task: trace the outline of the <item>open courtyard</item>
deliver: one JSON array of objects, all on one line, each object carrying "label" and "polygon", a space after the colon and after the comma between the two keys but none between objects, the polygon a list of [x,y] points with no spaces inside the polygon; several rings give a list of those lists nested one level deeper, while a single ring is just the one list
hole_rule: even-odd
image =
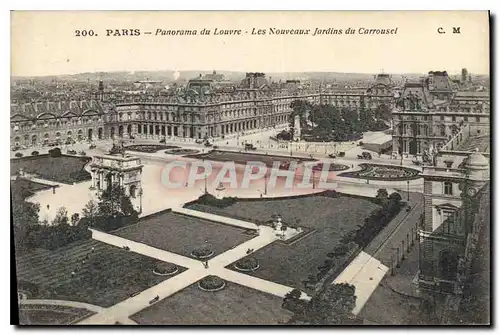
[{"label": "open courtyard", "polygon": [[[135,293],[139,292],[168,278],[164,276],[154,275],[153,270],[158,261],[120,248],[111,246],[94,240],[85,240],[87,241],[76,242],[53,251],[39,249],[29,254],[16,258],[16,266],[19,289],[24,292],[28,288],[27,299],[52,299],[84,302],[104,307],[111,306]],[[183,270],[180,266],[178,274]]]},{"label": "open courtyard", "polygon": [[188,287],[172,296],[159,302],[152,306],[145,309],[130,318],[142,325],[152,325],[156,324],[169,325],[271,325],[286,321],[292,316],[291,312],[280,307],[283,301],[281,298],[233,283],[228,282],[223,290],[216,292],[203,292],[196,283]]},{"label": "open courtyard", "polygon": [[165,212],[142,219],[135,225],[123,228],[112,233],[114,234],[133,241],[142,243],[160,249],[168,251],[188,257],[193,257],[191,254],[194,249],[202,247],[206,245],[213,251],[213,257],[254,237],[253,235],[245,234],[245,230],[243,229],[171,212]]},{"label": "open courtyard", "polygon": [[274,199],[239,201],[232,205],[225,208],[219,208],[203,205],[193,205],[187,207],[194,209],[243,220],[263,222],[271,221],[271,215],[281,215],[284,224],[295,225],[310,228],[313,232],[290,244],[277,241],[253,253],[252,256],[258,259],[260,265],[259,269],[247,274],[292,287],[304,289],[303,281],[308,279],[309,275],[314,275],[318,272],[317,267],[321,266],[327,258],[327,254],[332,251],[343,235],[349,231],[364,223],[364,219],[379,206],[368,199],[342,195],[338,198],[334,198],[318,195],[289,199]]}]

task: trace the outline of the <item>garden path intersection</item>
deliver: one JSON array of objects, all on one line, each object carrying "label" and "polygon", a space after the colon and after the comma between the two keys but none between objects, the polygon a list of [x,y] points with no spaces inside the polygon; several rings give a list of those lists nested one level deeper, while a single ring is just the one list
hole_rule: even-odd
[{"label": "garden path intersection", "polygon": [[[188,268],[187,270],[113,306],[102,311],[78,323],[85,325],[125,323],[130,324],[129,317],[149,306],[151,300],[158,296],[158,301],[166,298],[195,283],[208,275],[216,275],[226,280],[283,298],[286,293],[290,292],[293,288],[225,269],[225,267],[246,256],[248,249],[258,250],[279,239],[272,227],[260,227],[258,236],[227,251],[211,259],[207,268],[199,261],[190,258],[135,242],[114,235],[92,230],[93,239],[119,247],[129,246],[130,251],[163,261],[173,263]],[[233,225],[246,228],[252,225],[256,228],[258,227],[251,223],[242,224],[240,220],[226,219],[226,223],[233,221]],[[311,299],[304,292],[303,299]]]}]

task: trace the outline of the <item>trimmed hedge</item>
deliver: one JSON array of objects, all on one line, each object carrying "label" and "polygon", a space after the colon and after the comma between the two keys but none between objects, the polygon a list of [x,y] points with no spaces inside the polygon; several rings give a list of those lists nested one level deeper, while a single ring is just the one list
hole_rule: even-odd
[{"label": "trimmed hedge", "polygon": [[225,285],[225,281],[223,280],[217,276],[213,275],[209,275],[198,282],[199,287],[202,289],[209,291],[214,291],[222,289]]}]

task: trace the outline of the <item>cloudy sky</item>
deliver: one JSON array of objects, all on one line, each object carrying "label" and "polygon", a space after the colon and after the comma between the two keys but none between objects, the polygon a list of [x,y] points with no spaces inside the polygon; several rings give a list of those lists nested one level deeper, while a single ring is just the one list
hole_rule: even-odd
[{"label": "cloudy sky", "polygon": [[[321,71],[376,73],[382,70],[387,73],[425,73],[431,70],[447,70],[451,73],[459,73],[463,67],[476,74],[489,74],[489,29],[487,12],[259,12],[12,12],[11,71],[13,76],[37,76],[102,71],[173,70],[213,70],[276,72]],[[355,35],[327,35],[317,36],[251,35],[252,29],[311,29],[311,35],[316,28],[345,30],[350,27],[356,31]],[[156,30],[196,29],[200,31],[204,28],[212,30],[211,36],[155,36]],[[106,29],[140,29],[142,36],[106,36]],[[360,29],[398,29],[396,35],[358,35]],[[214,28],[223,29],[242,30],[242,36],[213,36]],[[91,30],[99,36],[75,37],[75,30]],[[460,27],[460,34],[452,34],[452,27]],[[445,34],[436,32],[441,27]],[[153,34],[144,35],[148,30]]]}]

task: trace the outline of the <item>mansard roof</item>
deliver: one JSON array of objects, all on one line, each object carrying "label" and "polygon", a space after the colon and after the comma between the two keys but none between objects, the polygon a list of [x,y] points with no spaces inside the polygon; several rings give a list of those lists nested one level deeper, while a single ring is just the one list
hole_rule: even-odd
[{"label": "mansard roof", "polygon": [[73,100],[71,101],[39,101],[32,102],[11,104],[11,120],[26,120],[41,119],[59,117],[78,116],[85,115],[100,114],[105,112],[105,110],[100,102],[96,100],[81,100],[77,101]]}]

